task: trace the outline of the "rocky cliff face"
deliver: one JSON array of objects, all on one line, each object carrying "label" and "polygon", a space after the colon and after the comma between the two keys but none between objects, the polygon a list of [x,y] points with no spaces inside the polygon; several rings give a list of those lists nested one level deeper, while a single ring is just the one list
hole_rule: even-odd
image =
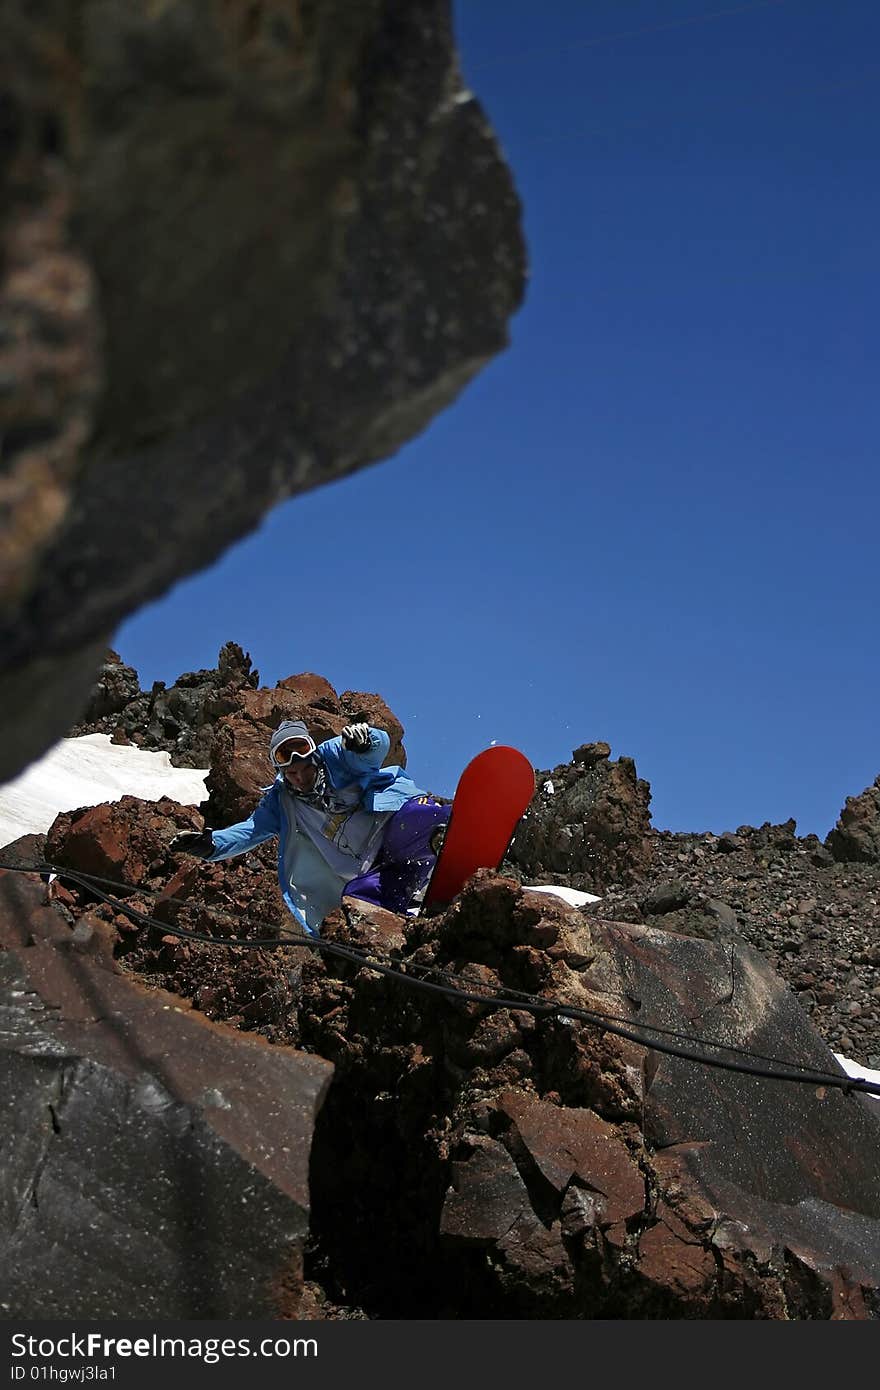
[{"label": "rocky cliff face", "polygon": [[30,4],[12,0],[0,12],[0,349],[3,458],[0,486],[0,700],[6,713],[0,741],[0,779],[6,780],[63,733],[86,700],[109,635],[126,614],[216,557],[279,500],[386,457],[421,429],[507,341],[507,325],[523,294],[525,267],[518,198],[480,105],[459,81],[447,0],[325,0],[319,5],[191,0]]},{"label": "rocky cliff face", "polygon": [[70,731],[73,737],[88,733],[108,733],[116,743],[130,743],[146,749],[168,751],[175,766],[210,767],[216,724],[225,716],[237,711],[241,694],[259,686],[259,671],[253,670],[250,658],[236,643],[228,643],[220,650],[217,668],[182,673],[168,689],[165,682],[156,681],[149,692],[142,691],[137,672],[110,649],[106,654],[80,719]]}]

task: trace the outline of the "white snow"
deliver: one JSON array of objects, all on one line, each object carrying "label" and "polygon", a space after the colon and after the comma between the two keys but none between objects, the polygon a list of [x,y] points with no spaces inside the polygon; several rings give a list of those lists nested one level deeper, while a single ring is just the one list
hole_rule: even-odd
[{"label": "white snow", "polygon": [[[866,1080],[880,1084],[880,1070],[869,1069],[835,1052],[834,1056],[849,1076]],[[871,1099],[880,1100],[880,1096],[871,1095]]]},{"label": "white snow", "polygon": [[602,900],[598,896],[564,886],[554,885],[527,885],[527,890],[547,893],[559,896],[573,906],[579,906]]},{"label": "white snow", "polygon": [[0,786],[0,848],[27,833],[46,833],[59,812],[114,801],[127,794],[151,801],[167,796],[185,805],[197,805],[207,798],[205,780],[208,770],[172,767],[168,752],[149,752],[133,746],[112,744],[109,735],[91,734],[62,740],[12,781]]}]

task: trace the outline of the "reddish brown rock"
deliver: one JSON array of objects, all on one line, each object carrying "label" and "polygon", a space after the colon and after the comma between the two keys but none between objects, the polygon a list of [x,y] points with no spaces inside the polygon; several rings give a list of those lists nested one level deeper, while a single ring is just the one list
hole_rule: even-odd
[{"label": "reddish brown rock", "polygon": [[560,1107],[527,1095],[506,1092],[499,1098],[499,1110],[513,1122],[507,1145],[516,1144],[521,1155],[532,1163],[539,1174],[561,1196],[575,1177],[582,1186],[601,1194],[603,1213],[607,1224],[630,1220],[644,1211],[646,1202],[645,1178],[617,1129],[589,1110],[573,1107]]},{"label": "reddish brown rock", "polygon": [[580,764],[587,767],[592,767],[601,762],[607,761],[610,757],[611,747],[607,742],[601,741],[582,745],[573,751],[572,760],[575,764]]},{"label": "reddish brown rock", "polygon": [[365,950],[375,949],[383,955],[405,947],[406,941],[403,918],[363,899],[343,896],[341,909],[331,915],[322,925],[322,937],[332,940],[339,940]]},{"label": "reddish brown rock", "polygon": [[137,883],[143,878],[148,863],[137,841],[140,837],[127,834],[132,827],[129,807],[121,803],[109,803],[64,814],[56,819],[47,836],[47,856],[51,862],[68,867],[75,866],[83,871],[122,882]]},{"label": "reddish brown rock", "polygon": [[661,1202],[655,1214],[657,1221],[640,1235],[638,1247],[638,1270],[641,1277],[653,1283],[660,1289],[697,1307],[711,1305],[717,1277],[717,1261],[708,1243],[694,1234],[665,1203]]},{"label": "reddish brown rock", "polygon": [[268,748],[272,730],[284,719],[301,719],[301,701],[291,692],[258,690],[243,697],[241,712],[221,720],[213,739],[211,765],[206,784],[209,795],[205,809],[206,821],[217,828],[245,819],[251,814],[262,794],[272,783],[275,775],[268,760]]},{"label": "reddish brown rock", "polygon": [[[543,935],[539,896],[491,873],[482,873],[445,914],[405,924],[407,940],[421,977],[505,994],[505,1008],[425,998],[362,973],[343,993],[333,989],[332,1026],[341,1071],[332,1150],[343,1142],[345,1112],[374,1075],[398,1092],[397,1124],[405,1129],[404,1150],[417,1150],[420,1182],[448,1175],[436,1233],[462,1316],[595,1317],[870,1317],[880,1304],[880,1119],[867,1101],[671,1058],[581,1023],[532,1018],[526,1028],[508,1001],[543,950],[548,962],[538,993],[640,1026],[706,1039],[841,1075],[832,1057],[778,979],[745,947],[587,919],[582,912],[546,901],[553,945],[526,945]],[[307,1034],[320,1048],[325,1011],[319,974],[304,999]],[[344,1198],[327,1163],[321,1165],[321,1229],[335,1229],[331,1211]],[[411,1052],[404,1038],[419,1037],[420,1078],[435,1076],[435,1089],[411,1089]],[[358,1040],[349,1093],[343,1040],[357,1027]],[[415,1173],[397,1169],[402,1191],[414,1192]],[[416,1272],[407,1266],[415,1298],[428,1296]],[[420,1225],[408,1237],[422,1248],[432,1233]],[[367,1159],[366,1189],[376,1181],[376,1167]],[[333,1244],[344,1264],[350,1254]]]},{"label": "reddish brown rock", "polygon": [[439,1232],[447,1239],[470,1243],[489,1245],[498,1242],[518,1219],[531,1209],[528,1194],[515,1164],[502,1144],[487,1137],[477,1136],[469,1144],[470,1151],[451,1165],[451,1186],[444,1201]]},{"label": "reddish brown rock", "polygon": [[151,915],[161,922],[172,924],[176,923],[187,898],[191,895],[199,881],[199,864],[192,860],[185,860],[169,880],[166,886],[157,896],[151,910]]},{"label": "reddish brown rock", "polygon": [[563,1242],[561,1223],[553,1222],[549,1228],[531,1211],[525,1211],[498,1240],[497,1249],[505,1264],[503,1276],[505,1283],[527,1287],[530,1293],[551,1300],[560,1293],[566,1293],[571,1286],[572,1262]]},{"label": "reddish brown rock", "polygon": [[326,679],[308,672],[282,680],[273,690],[265,688],[242,690],[237,699],[235,713],[220,720],[212,745],[211,769],[207,781],[209,797],[206,813],[210,824],[220,827],[248,817],[274,775],[267,758],[270,735],[283,720],[303,720],[317,744],[340,733],[347,724],[363,718],[388,732],[393,742],[385,763],[406,763],[401,743],[403,727],[380,697],[346,692],[346,706]]},{"label": "reddish brown rock", "polygon": [[346,690],[340,697],[340,704],[346,723],[366,722],[387,732],[390,738],[390,749],[385,761],[389,765],[395,764],[405,767],[407,759],[403,745],[404,727],[380,695]]},{"label": "reddish brown rock", "polygon": [[445,1197],[440,1220],[440,1234],[446,1246],[479,1246],[489,1249],[504,1282],[523,1283],[536,1290],[572,1279],[571,1263],[562,1242],[560,1225],[556,1222],[548,1229],[533,1211],[527,1190],[513,1162],[502,1145],[488,1138],[474,1136],[466,1144],[467,1154],[451,1165],[452,1184]]},{"label": "reddish brown rock", "polygon": [[323,708],[333,715],[339,713],[339,697],[331,684],[325,677],[309,672],[303,672],[296,675],[291,675],[277,682],[277,688],[291,691],[302,699],[306,706],[317,710]]},{"label": "reddish brown rock", "polygon": [[146,803],[133,796],[124,796],[119,801],[63,813],[56,818],[47,835],[46,856],[49,861],[60,866],[74,868],[128,885],[138,885],[146,877],[148,869],[158,855],[164,854],[167,844],[177,829],[190,828],[194,823],[193,811],[165,798],[157,803]]}]

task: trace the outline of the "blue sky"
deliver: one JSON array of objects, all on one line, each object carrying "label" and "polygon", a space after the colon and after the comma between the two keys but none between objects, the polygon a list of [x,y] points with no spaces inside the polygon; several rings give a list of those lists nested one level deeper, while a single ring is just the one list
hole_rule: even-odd
[{"label": "blue sky", "polygon": [[[651,783],[654,826],[703,832],[796,817],[799,833],[827,834],[845,801],[880,773],[878,606],[878,292],[880,8],[873,0],[783,0],[714,7],[699,0],[459,0],[454,12],[463,72],[494,124],[522,197],[531,271],[525,305],[511,323],[511,344],[424,433],[390,460],[281,507],[219,562],[123,624],[113,643],[146,685],[215,662],[225,640],[248,649],[265,685],[302,670],[322,673],[338,688],[380,692],[405,725],[409,767],[420,785],[450,795],[464,762],[492,741],[518,745],[541,770],[567,761],[578,744],[604,738]],[[332,543],[347,515],[374,535],[372,560]]]}]

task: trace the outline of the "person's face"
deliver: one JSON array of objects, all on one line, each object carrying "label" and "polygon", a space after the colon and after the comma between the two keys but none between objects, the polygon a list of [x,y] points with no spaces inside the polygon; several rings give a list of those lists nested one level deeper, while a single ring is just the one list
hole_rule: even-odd
[{"label": "person's face", "polygon": [[317,775],[317,767],[312,763],[294,759],[288,766],[283,769],[283,774],[289,786],[295,791],[307,794],[313,790]]}]

